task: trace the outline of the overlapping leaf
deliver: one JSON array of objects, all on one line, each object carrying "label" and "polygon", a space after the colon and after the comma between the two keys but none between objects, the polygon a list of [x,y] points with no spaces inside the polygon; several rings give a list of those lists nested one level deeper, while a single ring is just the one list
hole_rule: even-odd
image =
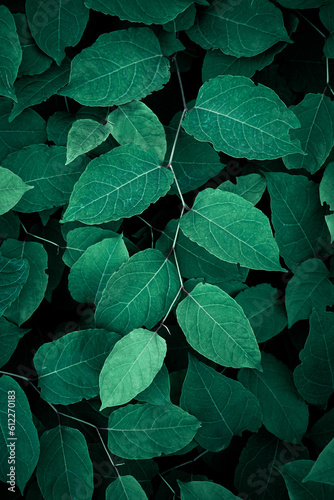
[{"label": "overlapping leaf", "polygon": [[326,203],[333,212],[334,208],[334,162],[330,162],[327,166],[324,172],[321,180],[319,189],[320,199],[322,204]]},{"label": "overlapping leaf", "polygon": [[70,129],[72,125],[75,121],[75,116],[67,112],[61,111],[57,111],[49,117],[47,124],[47,134],[48,140],[54,142],[58,146],[66,146],[68,134]]},{"label": "overlapping leaf", "polygon": [[30,329],[22,329],[18,327],[14,324],[8,321],[4,317],[0,317],[0,341],[2,347],[0,355],[0,367],[6,364],[10,358],[16,348],[19,341]]},{"label": "overlapping leaf", "polygon": [[100,123],[91,119],[82,119],[73,122],[70,129],[69,129],[67,141],[67,153],[66,164],[72,163],[74,159],[83,154],[93,149],[102,143],[112,131],[111,123]]},{"label": "overlapping leaf", "polygon": [[7,212],[16,205],[22,197],[28,190],[33,189],[33,186],[28,185],[17,175],[10,170],[6,168],[0,167],[0,214],[2,215]]},{"label": "overlapping leaf", "polygon": [[328,445],[324,449],[320,454],[306,477],[303,478],[303,483],[309,484],[308,481],[320,483],[324,483],[332,486],[331,493],[334,493],[334,459],[334,439],[332,439]]},{"label": "overlapping leaf", "polygon": [[106,491],[106,500],[113,500],[116,498],[119,500],[147,500],[147,497],[144,491],[138,482],[133,476],[127,475],[120,476],[114,481],[109,485]]},{"label": "overlapping leaf", "polygon": [[[11,256],[7,258],[3,255],[0,255],[0,314],[2,315],[11,304],[16,300],[28,278],[29,270],[29,264],[27,260],[23,258],[11,258]],[[3,248],[1,248],[1,253],[3,253]]]},{"label": "overlapping leaf", "polygon": [[154,378],[151,384],[147,388],[139,393],[136,397],[137,400],[157,405],[162,405],[166,404],[170,402],[170,382],[169,373],[167,369],[165,364],[163,364],[162,367]]},{"label": "overlapping leaf", "polygon": [[314,461],[310,460],[297,460],[285,464],[282,469],[281,473],[285,481],[289,494],[289,498],[292,500],[326,500],[332,497],[334,493],[334,488],[325,484],[320,484],[312,481],[308,482],[303,481],[314,465]]},{"label": "overlapping leaf", "polygon": [[236,178],[236,185],[229,181],[224,182],[218,186],[220,190],[234,193],[249,201],[255,205],[259,202],[266,188],[266,183],[265,178],[256,173],[238,177]]},{"label": "overlapping leaf", "polygon": [[0,88],[0,95],[10,98],[17,102],[17,96],[13,85],[18,73],[19,68],[22,58],[22,51],[19,40],[13,15],[6,6],[2,5],[0,7]]},{"label": "overlapping leaf", "polygon": [[180,487],[181,493],[181,500],[195,500],[200,498],[202,500],[210,500],[214,498],[218,498],[222,500],[237,500],[237,497],[228,490],[219,484],[209,481],[192,481],[185,483],[178,481]]}]

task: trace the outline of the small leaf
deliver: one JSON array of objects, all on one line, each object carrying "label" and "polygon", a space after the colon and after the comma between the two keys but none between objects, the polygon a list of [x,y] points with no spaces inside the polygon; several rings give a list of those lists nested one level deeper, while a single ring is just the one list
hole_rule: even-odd
[{"label": "small leaf", "polygon": [[[318,457],[307,476],[303,479],[303,483],[306,483],[306,487],[309,481],[314,481],[319,483],[323,483],[334,486],[334,439],[332,439],[329,444],[325,447]],[[333,487],[331,490],[334,491]]]},{"label": "small leaf", "polygon": [[[22,258],[7,258],[0,254],[0,312],[1,316],[11,304],[16,300],[28,278],[29,270],[29,264],[27,260]],[[1,247],[1,254],[3,250],[3,247]]]},{"label": "small leaf", "polygon": [[73,122],[68,134],[67,143],[67,154],[66,165],[70,163],[79,156],[93,149],[104,141],[112,131],[112,127],[110,123],[103,124],[91,119],[82,119]]},{"label": "small leaf", "polygon": [[334,184],[334,162],[332,162],[327,165],[320,183],[319,195],[320,193],[320,199],[322,204],[326,203],[333,212],[334,208],[334,188],[333,190]]},{"label": "small leaf", "polygon": [[0,216],[7,212],[17,204],[22,197],[28,190],[33,189],[33,186],[28,185],[17,175],[6,168],[0,167]]},{"label": "small leaf", "polygon": [[117,497],[117,500],[147,500],[147,497],[144,491],[138,482],[133,476],[125,475],[120,476],[107,487],[105,499],[108,500],[115,500]]},{"label": "small leaf", "polygon": [[326,500],[334,496],[334,488],[325,484],[320,484],[312,481],[304,482],[305,478],[313,467],[314,463],[312,460],[297,460],[286,464],[282,468],[281,473],[285,481],[289,494],[289,498],[292,500]]},{"label": "small leaf", "polygon": [[22,58],[22,51],[16,29],[14,17],[6,6],[2,5],[0,7],[0,87],[0,95],[10,98],[17,102],[17,97],[13,85],[18,73],[18,71]]},{"label": "small leaf", "polygon": [[249,201],[255,206],[260,200],[266,188],[266,180],[260,175],[256,173],[238,177],[237,177],[235,185],[229,181],[224,182],[218,186],[220,190],[234,193]]},{"label": "small leaf", "polygon": [[14,324],[7,321],[4,317],[0,317],[0,340],[2,348],[0,355],[0,368],[8,362],[16,348],[19,341],[30,329],[22,329],[18,327]]},{"label": "small leaf", "polygon": [[237,500],[237,497],[228,490],[219,484],[209,481],[192,481],[185,483],[178,481],[180,487],[181,493],[181,500],[195,500],[199,499],[204,500],[210,500],[214,499],[225,500]]}]

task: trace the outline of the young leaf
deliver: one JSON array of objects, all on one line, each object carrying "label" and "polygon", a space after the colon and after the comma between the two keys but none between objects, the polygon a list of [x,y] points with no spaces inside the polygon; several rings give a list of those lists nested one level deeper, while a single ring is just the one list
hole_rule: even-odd
[{"label": "young leaf", "polygon": [[22,51],[16,29],[14,17],[6,6],[2,5],[0,7],[0,88],[0,95],[7,97],[17,102],[17,97],[13,85],[18,73],[18,71],[22,58]]},{"label": "young leaf", "polygon": [[155,405],[164,405],[170,402],[170,380],[169,373],[167,369],[165,364],[163,364],[162,367],[154,378],[150,385],[136,396],[136,400],[149,403]]},{"label": "young leaf", "polygon": [[334,192],[333,188],[334,184],[334,162],[330,162],[327,166],[324,172],[321,180],[319,189],[320,199],[322,204],[326,203],[333,212],[334,208]]},{"label": "young leaf", "polygon": [[235,185],[229,181],[224,182],[217,187],[222,191],[226,191],[234,193],[249,201],[255,206],[260,200],[266,188],[266,182],[265,178],[258,174],[254,173],[248,175],[237,177]]},{"label": "young leaf", "polygon": [[278,248],[273,236],[268,218],[250,202],[233,193],[225,192],[209,188],[199,193],[191,210],[180,219],[180,226],[185,235],[203,247],[209,252],[226,262],[237,263],[244,267],[261,270],[284,271],[279,262]]},{"label": "young leaf", "polygon": [[[29,264],[27,260],[22,258],[11,258],[0,255],[0,315],[2,315],[11,304],[16,300],[28,278],[29,270]],[[3,247],[1,247],[1,253],[3,253]]]},{"label": "young leaf", "polygon": [[0,368],[7,363],[16,348],[19,341],[30,329],[22,329],[18,327],[14,324],[7,321],[4,317],[0,317],[0,340],[2,348],[0,355]]},{"label": "young leaf", "polygon": [[184,483],[178,480],[181,492],[181,500],[198,500],[196,499],[207,500],[217,499],[224,500],[237,500],[237,497],[228,490],[219,484],[209,481],[192,481]]},{"label": "young leaf", "polygon": [[320,484],[312,481],[304,482],[304,478],[308,475],[314,464],[313,460],[297,460],[286,464],[282,468],[281,473],[285,481],[289,494],[289,498],[292,500],[326,500],[334,496],[334,488],[326,484]]},{"label": "young leaf", "polygon": [[176,313],[178,322],[186,336],[189,343],[194,349],[207,358],[222,365],[236,368],[247,367],[261,370],[260,353],[253,331],[241,307],[224,291],[214,285],[199,283],[189,295],[178,305]]},{"label": "young leaf", "polygon": [[105,499],[108,500],[115,500],[117,497],[117,500],[147,500],[147,497],[144,491],[138,482],[133,476],[125,475],[120,476],[107,487]]},{"label": "young leaf", "polygon": [[[334,459],[334,439],[332,439],[328,445],[324,449],[320,454],[306,477],[305,476],[302,482],[308,484],[308,481],[314,481],[319,483],[323,483],[334,486]],[[330,490],[334,493],[334,487]]]},{"label": "young leaf", "polygon": [[93,149],[104,141],[112,131],[112,127],[110,123],[103,124],[91,119],[82,119],[73,122],[68,134],[67,141],[67,152],[66,165],[70,163],[79,156]]},{"label": "young leaf", "polygon": [[122,458],[128,458],[136,460],[158,457],[163,453],[167,454],[175,452],[186,446],[194,437],[201,424],[197,419],[180,408],[171,404],[159,406],[146,404],[127,405],[112,412],[109,418],[108,425],[108,447],[111,452]]},{"label": "young leaf", "polygon": [[94,491],[93,478],[93,468],[91,460],[89,456],[87,444],[83,435],[79,430],[64,426],[59,425],[58,427],[45,431],[41,437],[40,443],[41,447],[41,453],[37,468],[37,479],[39,487],[45,500],[55,500],[62,497],[67,498],[76,498],[80,497],[83,500],[91,500]]},{"label": "young leaf", "polygon": [[0,167],[0,216],[7,212],[12,208],[16,206],[19,201],[22,197],[28,190],[33,189],[33,186],[28,185],[17,175],[11,171],[6,168]]},{"label": "young leaf", "polygon": [[[168,81],[170,76],[169,69],[169,61],[163,57],[158,39],[149,28],[131,28],[127,30],[119,30],[109,33],[102,34],[93,45],[85,49],[72,60],[71,73],[69,85],[57,94],[68,96],[86,106],[108,106],[124,104],[133,100],[140,100],[154,91],[160,90]],[[89,71],[85,70],[89,66]]]}]

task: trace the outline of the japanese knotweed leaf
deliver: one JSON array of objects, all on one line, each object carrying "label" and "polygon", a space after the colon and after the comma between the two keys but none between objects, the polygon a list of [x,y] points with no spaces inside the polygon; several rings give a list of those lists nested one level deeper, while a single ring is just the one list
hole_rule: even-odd
[{"label": "japanese knotweed leaf", "polygon": [[42,435],[40,440],[41,450],[40,459],[37,466],[37,479],[39,487],[45,500],[57,500],[64,498],[87,500],[91,499],[94,491],[93,478],[93,466],[90,458],[86,441],[82,433],[78,430],[60,424],[58,427],[45,431]]},{"label": "japanese knotweed leaf", "polygon": [[52,14],[50,14],[44,0],[26,0],[26,12],[30,30],[37,44],[42,51],[51,57],[60,65],[65,57],[65,48],[70,46],[73,47],[78,44],[82,36],[88,21],[89,15],[89,11],[85,6],[83,0],[60,1],[53,4],[51,10]]},{"label": "japanese knotweed leaf", "polygon": [[334,313],[324,311],[318,312],[315,308],[310,317],[310,331],[305,344],[299,355],[301,362],[294,370],[294,381],[297,388],[302,397],[309,403],[315,405],[326,406],[328,400],[334,391],[334,335]]},{"label": "japanese knotweed leaf", "polygon": [[93,149],[104,141],[112,131],[112,127],[110,123],[100,123],[92,119],[79,119],[81,120],[74,121],[68,133],[67,142],[67,153],[66,164],[72,163],[74,159],[83,154]]},{"label": "japanese knotweed leaf", "polygon": [[234,435],[241,435],[244,430],[258,431],[262,424],[262,413],[258,401],[251,392],[244,388],[242,384],[219,373],[212,368],[198,361],[195,357],[190,355],[188,368],[185,380],[182,387],[180,406],[198,419],[202,424],[195,438],[202,448],[215,452],[220,451],[228,447]]},{"label": "japanese knotweed leaf", "polygon": [[285,270],[280,266],[278,247],[273,236],[269,220],[262,211],[254,207],[252,203],[246,200],[237,194],[209,188],[199,193],[191,210],[180,218],[180,227],[185,235],[221,260],[232,263],[238,263],[244,267],[261,270],[280,271]]},{"label": "japanese knotweed leaf", "polygon": [[51,342],[43,344],[37,351],[34,357],[34,363],[38,376],[38,384],[41,389],[41,397],[51,403],[64,405],[76,403],[84,399],[89,399],[99,395],[99,373],[107,357],[120,337],[117,334],[100,329],[88,329],[69,333]]},{"label": "japanese knotweed leaf", "polygon": [[164,339],[154,332],[142,329],[135,329],[117,342],[107,358],[102,368],[99,379],[100,395],[102,403],[101,410],[107,407],[122,405],[129,402],[150,385],[162,366],[167,350],[167,345]]},{"label": "japanese knotweed leaf", "polygon": [[295,443],[300,443],[308,425],[309,412],[307,404],[300,397],[294,385],[292,372],[285,365],[270,354],[262,352],[262,362],[263,372],[246,369],[241,369],[238,374],[239,381],[256,396],[258,400],[263,413],[263,423],[267,430],[279,438],[288,442]]},{"label": "japanese knotweed leaf", "polygon": [[191,40],[205,49],[220,49],[223,53],[237,57],[252,57],[262,53],[267,49],[271,47],[278,42],[283,41],[291,41],[285,28],[283,19],[282,12],[268,0],[244,0],[232,6],[222,0],[214,3],[208,8],[203,10],[198,16],[195,25],[186,32]]},{"label": "japanese knotweed leaf", "polygon": [[23,323],[34,313],[42,301],[47,287],[48,280],[48,276],[45,271],[47,268],[47,253],[42,244],[37,242],[23,242],[12,239],[8,239],[1,245],[1,254],[5,257],[17,259],[22,259],[28,261],[29,267],[29,273],[18,296],[6,311],[5,314],[6,318],[20,326]]},{"label": "japanese knotweed leaf", "polygon": [[12,323],[8,321],[3,317],[0,317],[0,341],[1,345],[0,360],[0,368],[7,363],[11,357],[13,353],[16,348],[19,341],[30,329],[22,329]]},{"label": "japanese knotweed leaf", "polygon": [[0,216],[7,212],[14,207],[28,190],[33,189],[33,186],[28,185],[17,175],[10,170],[6,168],[0,167]]},{"label": "japanese knotweed leaf", "polygon": [[77,302],[97,304],[101,298],[104,289],[111,275],[119,269],[121,265],[129,259],[129,254],[121,235],[115,236],[117,237],[104,239],[88,247],[82,255],[74,264],[71,268],[68,279],[68,287],[72,296]]},{"label": "japanese knotweed leaf", "polygon": [[260,200],[266,188],[266,182],[265,178],[258,174],[254,173],[248,175],[237,177],[235,185],[230,181],[223,182],[218,188],[223,191],[226,191],[234,193],[249,201],[255,206]]},{"label": "japanese knotweed leaf", "polygon": [[322,177],[320,184],[319,192],[320,198],[322,204],[326,203],[333,212],[334,210],[334,162],[332,162],[327,165]]},{"label": "japanese knotweed leaf", "polygon": [[286,484],[289,494],[289,498],[292,500],[326,500],[332,498],[334,494],[334,487],[327,484],[319,484],[319,482],[311,481],[304,482],[304,478],[309,474],[315,462],[311,460],[303,460],[300,459],[284,464],[280,471]]},{"label": "japanese knotweed leaf", "polygon": [[133,476],[127,475],[122,475],[112,482],[108,487],[105,494],[105,499],[108,500],[147,500],[148,497],[139,483]]},{"label": "japanese knotweed leaf", "polygon": [[286,287],[285,302],[287,312],[289,329],[297,321],[309,318],[314,307],[320,312],[325,310],[327,305],[332,305],[334,301],[334,288],[329,279],[330,274],[324,263],[318,259],[309,259],[300,264],[296,270],[295,274],[288,283]]},{"label": "japanese knotweed leaf", "polygon": [[197,481],[182,482],[179,480],[177,480],[180,488],[181,494],[181,500],[211,500],[215,499],[224,500],[237,500],[237,497],[231,492],[225,488],[221,485],[210,481],[203,481],[205,480]]},{"label": "japanese knotweed leaf", "polygon": [[6,6],[2,5],[0,7],[0,95],[10,98],[17,102],[17,96],[13,85],[18,73],[19,67],[22,60],[22,51],[17,32],[14,18],[12,14]]},{"label": "japanese knotweed leaf", "polygon": [[170,380],[169,373],[167,369],[165,364],[163,364],[162,367],[154,378],[150,385],[136,396],[137,401],[145,402],[156,405],[162,405],[166,404],[170,402]]},{"label": "japanese knotweed leaf", "polygon": [[[330,442],[322,451],[315,462],[307,476],[303,479],[303,483],[307,483],[309,481],[320,483],[324,483],[329,485],[334,486],[334,437]],[[331,492],[334,493],[334,488],[331,488]]]},{"label": "japanese knotweed leaf", "polygon": [[78,220],[86,224],[99,224],[110,221],[115,221],[123,217],[128,218],[141,213],[153,203],[166,194],[173,180],[173,175],[171,171],[160,166],[158,159],[154,151],[143,151],[139,145],[126,145],[115,148],[109,152],[91,161],[75,185],[70,200],[69,205],[63,217],[62,222]]},{"label": "japanese knotweed leaf", "polygon": [[207,358],[221,365],[236,368],[244,367],[255,368],[261,371],[261,357],[254,333],[241,307],[237,302],[221,289],[214,285],[199,283],[187,297],[179,303],[176,313],[178,322],[184,333],[189,343],[194,349]]},{"label": "japanese knotweed leaf", "polygon": [[164,454],[173,453],[183,448],[191,442],[200,426],[200,422],[196,418],[180,408],[169,403],[169,404],[159,406],[146,403],[145,404],[127,405],[110,413],[108,424],[108,447],[111,452],[122,458],[136,460],[158,457]]},{"label": "japanese knotweed leaf", "polygon": [[[16,300],[28,278],[29,270],[29,262],[24,258],[10,258],[13,256],[6,257],[0,254],[0,315],[2,315],[11,304]],[[1,254],[3,249],[1,247]]]},{"label": "japanese knotweed leaf", "polygon": [[95,316],[96,326],[124,334],[129,333],[134,329],[144,326],[149,329],[155,326],[166,314],[179,289],[179,280],[176,268],[172,263],[168,261],[160,251],[153,249],[146,249],[135,254],[116,272],[110,278],[103,292],[102,297],[97,306]]},{"label": "japanese knotweed leaf", "polygon": [[51,67],[41,74],[34,76],[24,76],[15,83],[15,90],[17,97],[17,101],[14,106],[9,117],[10,123],[27,108],[45,101],[57,92],[57,91],[68,83],[70,71],[70,59],[65,59],[62,65],[59,67],[55,64],[51,65]]},{"label": "japanese knotweed leaf", "polygon": [[294,153],[303,153],[298,140],[292,140],[289,134],[290,130],[300,127],[300,122],[294,113],[288,109],[273,90],[260,84],[256,86],[251,79],[240,76],[224,75],[226,76],[218,76],[203,84],[199,91],[195,106],[189,110],[183,122],[184,130],[200,141],[211,142],[216,150],[238,158],[243,157],[260,160],[275,159]]},{"label": "japanese knotweed leaf", "polygon": [[[23,495],[24,490],[27,482],[30,478],[37,464],[40,452],[40,446],[37,431],[34,425],[28,400],[24,392],[16,381],[5,375],[0,378],[0,426],[1,430],[0,445],[1,454],[0,477],[2,482],[9,483],[10,464],[14,464],[15,470],[15,482]],[[14,406],[10,404],[14,402]]]},{"label": "japanese knotweed leaf", "polygon": [[275,236],[280,252],[287,266],[294,272],[298,264],[309,258],[314,257],[320,248],[320,243],[328,244],[329,235],[324,216],[325,210],[320,206],[318,186],[312,181],[301,175],[291,175],[280,172],[265,172],[266,181],[271,201],[272,222],[275,232]]},{"label": "japanese knotweed leaf", "polygon": [[66,148],[61,146],[50,146],[43,144],[35,144],[26,147],[7,156],[2,163],[3,167],[8,169],[20,177],[29,186],[35,188],[26,192],[20,201],[16,204],[15,209],[20,212],[29,213],[45,210],[54,207],[58,207],[67,203],[70,197],[73,187],[78,180],[90,160],[85,156],[77,159],[68,166],[65,165],[66,159]]},{"label": "japanese knotweed leaf", "polygon": [[140,100],[154,91],[160,90],[170,79],[169,62],[162,54],[159,42],[153,31],[148,28],[130,28],[126,30],[120,30],[109,33],[103,34],[89,47],[85,49],[72,60],[71,73],[69,85],[58,94],[70,97],[82,104],[88,106],[108,106],[124,104],[133,100]]}]

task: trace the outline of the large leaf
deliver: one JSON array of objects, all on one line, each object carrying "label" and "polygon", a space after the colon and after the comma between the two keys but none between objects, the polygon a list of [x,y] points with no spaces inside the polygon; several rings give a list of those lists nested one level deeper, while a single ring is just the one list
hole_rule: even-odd
[{"label": "large leaf", "polygon": [[79,498],[82,500],[91,500],[94,491],[93,478],[93,468],[85,438],[80,431],[66,426],[60,426],[46,431],[41,437],[41,453],[37,468],[37,479],[39,487],[45,500],[57,500],[61,498]]},{"label": "large leaf", "polygon": [[255,173],[247,175],[238,177],[236,178],[236,185],[229,181],[224,182],[219,185],[219,189],[230,192],[234,193],[249,201],[255,205],[259,202],[266,188],[266,183],[265,178],[258,174]]},{"label": "large leaf", "polygon": [[286,484],[289,494],[289,498],[292,500],[326,500],[333,497],[334,493],[334,488],[326,484],[320,484],[312,481],[304,482],[304,478],[308,475],[314,464],[313,460],[298,460],[285,464],[281,472]]},{"label": "large leaf", "polygon": [[333,212],[334,208],[334,162],[330,162],[327,166],[323,174],[320,184],[319,192],[320,198],[322,204],[326,203]]},{"label": "large leaf", "polygon": [[4,317],[0,317],[0,340],[2,349],[0,355],[0,367],[6,364],[12,355],[17,346],[19,341],[26,333],[30,331],[29,329],[22,329],[18,327],[14,324],[7,321]]},{"label": "large leaf", "polygon": [[262,361],[263,373],[256,370],[243,369],[239,371],[238,378],[243,385],[247,388],[258,398],[263,414],[263,423],[267,430],[279,438],[291,443],[300,443],[303,436],[307,429],[309,413],[307,405],[300,397],[294,385],[292,373],[283,363],[270,354],[262,352]]},{"label": "large leaf", "polygon": [[120,30],[109,33],[103,34],[89,47],[85,49],[72,60],[71,75],[69,85],[63,90],[58,93],[72,98],[84,105],[91,106],[108,106],[124,104],[133,100],[140,100],[152,92],[159,90],[168,82],[170,76],[168,60],[163,57],[158,39],[149,28],[131,28],[127,30]]},{"label": "large leaf", "polygon": [[[40,448],[37,431],[34,425],[28,400],[24,392],[16,381],[5,375],[0,378],[0,400],[1,404],[0,417],[0,426],[1,430],[0,445],[1,455],[0,476],[1,480],[7,484],[7,488],[13,485],[6,483],[11,480],[10,475],[14,468],[14,490],[10,491],[8,498],[15,489],[15,483],[19,488],[22,495],[26,484],[30,478],[37,464],[40,452]],[[14,406],[10,404],[14,402]]]},{"label": "large leaf", "polygon": [[170,170],[159,166],[158,158],[153,151],[143,151],[138,145],[126,145],[115,148],[108,153],[91,161],[85,171],[76,184],[70,199],[69,205],[63,217],[63,222],[78,220],[86,224],[98,224],[110,221],[115,221],[123,217],[131,217],[142,212],[150,205],[166,194],[173,180],[173,176]]},{"label": "large leaf", "polygon": [[252,329],[242,309],[233,298],[215,285],[199,283],[194,289],[177,307],[177,319],[189,343],[194,349],[207,358],[222,365],[236,368],[245,367],[255,368],[261,371],[260,358],[260,352]]},{"label": "large leaf", "polygon": [[190,109],[185,118],[183,125],[187,133],[194,135],[197,140],[211,142],[217,151],[222,151],[231,156],[262,160],[279,158],[292,153],[302,153],[298,140],[290,140],[289,131],[300,126],[299,121],[292,111],[288,109],[273,90],[260,84],[256,86],[248,77],[226,75],[216,77],[205,83],[201,87],[194,107]]},{"label": "large leaf", "polygon": [[[27,260],[23,258],[13,258],[0,255],[0,315],[2,315],[11,304],[16,300],[28,278],[29,270],[29,264]],[[1,254],[3,250],[1,247]]]},{"label": "large leaf", "polygon": [[81,120],[74,121],[68,133],[67,144],[67,155],[66,164],[73,162],[74,159],[83,154],[93,149],[104,141],[112,131],[112,127],[110,123],[100,123],[91,119],[79,119]]},{"label": "large leaf", "polygon": [[[309,481],[314,481],[320,483],[325,483],[334,486],[334,438],[330,442],[319,455],[308,475],[303,479],[303,483],[307,483]],[[334,487],[330,490],[334,493]]]},{"label": "large leaf", "polygon": [[179,289],[179,279],[175,266],[166,259],[160,251],[153,249],[147,249],[134,255],[115,273],[110,278],[103,292],[102,297],[97,306],[95,315],[96,325],[100,327],[124,334],[144,325],[149,329],[155,326],[158,322],[167,312]]},{"label": "large leaf", "polygon": [[5,96],[17,102],[16,94],[13,85],[18,73],[18,71],[22,58],[22,51],[16,29],[14,17],[6,6],[2,5],[0,7],[0,95]]},{"label": "large leaf", "polygon": [[147,500],[147,496],[137,480],[133,476],[125,475],[120,476],[114,481],[109,485],[106,491],[106,500],[115,500],[117,497],[117,500]]},{"label": "large leaf", "polygon": [[192,481],[185,483],[178,481],[180,487],[181,495],[181,500],[211,500],[215,499],[224,500],[237,500],[237,497],[228,490],[219,484],[209,481]]},{"label": "large leaf", "polygon": [[18,202],[22,197],[28,190],[33,189],[33,186],[28,185],[17,175],[10,170],[6,168],[0,167],[0,216],[7,212],[12,208],[17,205]]},{"label": "large leaf", "polygon": [[112,351],[106,359],[101,371],[99,380],[100,394],[102,405],[100,410],[110,406],[116,406],[124,404],[130,401],[150,385],[162,366],[167,350],[166,342],[157,333],[141,329],[136,329],[126,335],[116,343]]},{"label": "large leaf", "polygon": [[191,210],[181,218],[180,226],[185,235],[203,247],[218,258],[231,263],[238,263],[242,266],[253,269],[279,271],[283,270],[279,262],[278,248],[273,236],[268,218],[258,209],[254,207],[252,203],[233,193],[225,192],[209,188],[199,193]]},{"label": "large leaf", "polygon": [[171,404],[158,406],[147,404],[128,405],[112,412],[109,418],[108,425],[108,446],[111,452],[123,458],[128,458],[136,460],[151,458],[161,456],[162,452],[166,454],[175,452],[186,446],[194,437],[201,424],[197,419],[180,408]]}]

